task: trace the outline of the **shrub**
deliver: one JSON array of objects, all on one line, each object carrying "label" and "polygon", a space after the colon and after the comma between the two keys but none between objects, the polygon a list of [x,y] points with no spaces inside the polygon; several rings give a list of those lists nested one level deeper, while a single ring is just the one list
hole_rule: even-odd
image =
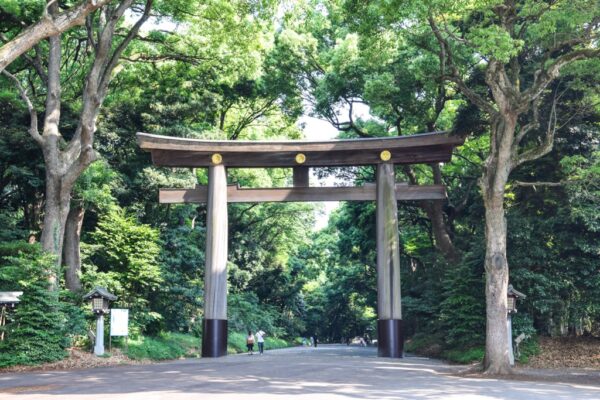
[{"label": "shrub", "polygon": [[[199,356],[199,352],[200,338],[191,335],[176,333],[164,333],[156,337],[147,337],[141,336],[136,339],[129,341],[127,346],[126,355],[131,358],[138,360],[143,359],[160,360],[175,359],[185,357],[195,357]],[[124,343],[120,342],[118,346],[122,347]]]},{"label": "shrub", "polygon": [[447,350],[442,353],[443,358],[456,363],[465,364],[476,362],[480,362],[483,360],[485,353],[485,347],[472,347],[474,348],[463,349],[459,349]]},{"label": "shrub", "polygon": [[[57,270],[53,257],[43,252],[40,246],[22,243],[8,243],[0,245],[0,290],[23,291],[19,304],[11,314],[9,322],[4,328],[6,335],[5,341],[0,342],[0,367],[15,365],[29,365],[60,360],[66,356],[65,348],[70,345],[71,331],[81,320],[80,315],[73,307],[67,307],[59,301],[59,292],[48,290],[50,273]],[[71,317],[69,324],[65,315],[65,307]]]}]

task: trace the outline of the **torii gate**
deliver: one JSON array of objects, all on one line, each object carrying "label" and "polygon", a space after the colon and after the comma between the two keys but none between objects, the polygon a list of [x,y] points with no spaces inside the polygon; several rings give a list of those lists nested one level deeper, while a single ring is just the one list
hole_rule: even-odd
[{"label": "torii gate", "polygon": [[[220,141],[179,138],[137,133],[139,147],[151,153],[153,163],[158,166],[177,167],[208,167],[208,186],[201,186],[191,189],[160,189],[159,203],[207,203],[204,308],[202,357],[219,357],[227,354],[227,281],[228,225],[227,202],[376,201],[378,320],[378,356],[383,357],[402,357],[404,340],[401,307],[399,248],[397,200],[415,200],[442,199],[446,197],[445,187],[441,185],[426,186],[401,184],[395,182],[394,164],[434,163],[450,161],[453,148],[463,143],[463,138],[449,136],[445,131],[411,136],[322,141]],[[356,187],[309,187],[309,167],[358,166],[376,165],[376,184]],[[248,189],[227,185],[227,168],[250,168],[293,167],[293,187]]]}]

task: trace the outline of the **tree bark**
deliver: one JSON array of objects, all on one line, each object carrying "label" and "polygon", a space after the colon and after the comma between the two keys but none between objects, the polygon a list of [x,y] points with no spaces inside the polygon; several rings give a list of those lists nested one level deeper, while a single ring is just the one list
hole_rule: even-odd
[{"label": "tree bark", "polygon": [[[46,178],[46,192],[44,212],[43,227],[40,241],[43,249],[55,255],[57,266],[61,264],[62,249],[63,247],[65,225],[70,208],[70,193],[73,185],[64,185],[64,178],[53,174],[51,169],[47,167]],[[49,277],[51,289],[56,289],[58,284],[56,270]]]},{"label": "tree bark", "polygon": [[85,213],[85,209],[80,205],[71,208],[68,214],[65,226],[64,242],[63,247],[63,260],[65,267],[65,280],[67,289],[73,292],[77,292],[81,290],[82,286],[80,278],[81,266],[80,239],[82,225]]},{"label": "tree bark", "polygon": [[491,148],[480,183],[484,200],[485,212],[486,253],[485,260],[486,282],[486,354],[484,362],[485,371],[489,374],[507,374],[511,372],[508,350],[507,327],[506,323],[507,313],[507,295],[509,272],[507,260],[507,226],[504,207],[505,186],[512,168],[512,154],[511,150],[516,126],[516,114],[505,116],[498,116],[493,119],[491,126]]}]

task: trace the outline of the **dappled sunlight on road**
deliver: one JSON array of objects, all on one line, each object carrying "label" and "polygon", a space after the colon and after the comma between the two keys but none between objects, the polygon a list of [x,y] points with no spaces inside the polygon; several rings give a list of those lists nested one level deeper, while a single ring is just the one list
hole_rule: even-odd
[{"label": "dappled sunlight on road", "polygon": [[376,400],[399,399],[491,400],[500,399],[541,399],[563,400],[600,399],[600,388],[551,383],[505,381],[496,379],[471,379],[452,376],[463,368],[420,357],[399,359],[378,359],[374,348],[345,347],[340,345],[270,351],[261,356],[238,355],[215,359],[197,359],[148,365],[92,369],[80,371],[64,371],[48,373],[0,374],[0,398],[25,400],[34,399],[102,399],[110,397],[121,399],[187,399],[191,398],[235,400],[256,399],[266,400],[275,399],[369,399]]}]

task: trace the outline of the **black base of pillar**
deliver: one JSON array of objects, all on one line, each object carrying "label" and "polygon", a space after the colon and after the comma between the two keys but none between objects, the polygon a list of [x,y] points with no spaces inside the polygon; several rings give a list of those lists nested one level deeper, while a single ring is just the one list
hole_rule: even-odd
[{"label": "black base of pillar", "polygon": [[227,355],[227,320],[213,319],[204,319],[203,322],[202,347],[202,351],[201,353],[202,357],[219,357]]},{"label": "black base of pillar", "polygon": [[380,357],[403,358],[403,353],[404,338],[403,331],[403,325],[402,320],[396,319],[386,319],[384,320],[378,320],[378,356]]}]

